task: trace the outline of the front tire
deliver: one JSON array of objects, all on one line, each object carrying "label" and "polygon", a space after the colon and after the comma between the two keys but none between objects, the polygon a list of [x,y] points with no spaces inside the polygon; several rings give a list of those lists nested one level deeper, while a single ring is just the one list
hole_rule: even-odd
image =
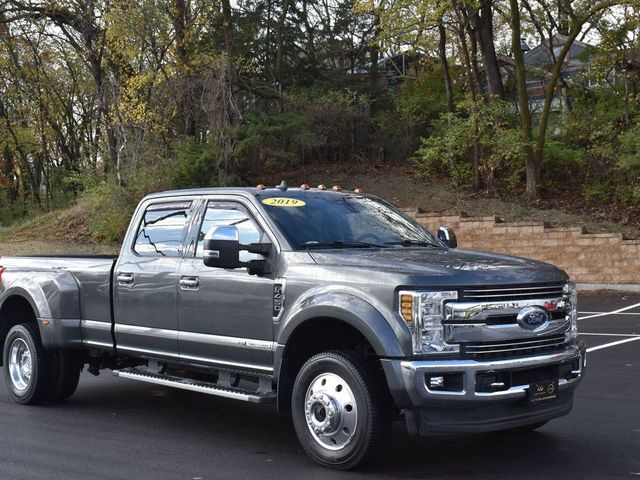
[{"label": "front tire", "polygon": [[299,440],[308,455],[322,466],[343,470],[351,469],[369,462],[381,452],[389,436],[391,427],[389,401],[380,375],[370,363],[353,354],[345,352],[323,352],[312,357],[301,367],[294,384],[292,400],[293,423]]},{"label": "front tire", "polygon": [[27,324],[20,324],[13,327],[6,336],[4,347],[3,369],[9,393],[16,402],[23,404],[39,404],[46,398],[50,385],[50,371],[48,361],[48,354],[41,343],[39,333],[34,326]]}]

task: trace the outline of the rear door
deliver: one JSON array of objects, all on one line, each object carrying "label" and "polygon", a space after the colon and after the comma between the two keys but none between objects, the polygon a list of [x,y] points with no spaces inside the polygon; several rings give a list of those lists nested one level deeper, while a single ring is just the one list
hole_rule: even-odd
[{"label": "rear door", "polygon": [[[194,222],[194,240],[196,247],[181,263],[179,274],[179,345],[181,357],[185,361],[263,371],[271,371],[273,363],[273,308],[274,282],[272,274],[250,276],[246,268],[232,269],[211,268],[204,265],[202,255],[204,237],[210,231],[220,226],[234,225],[239,231],[240,244],[272,242],[270,237],[246,204],[241,201],[218,200],[208,198],[202,216]],[[263,257],[245,252],[240,252],[240,261],[246,261]],[[275,244],[270,258],[277,258]]]},{"label": "rear door", "polygon": [[178,321],[177,306],[178,270],[183,253],[186,234],[192,212],[193,198],[155,199],[141,205],[142,213],[137,224],[129,228],[136,231],[128,235],[115,271],[114,290],[115,335],[118,350],[138,353],[143,356],[178,358]]}]

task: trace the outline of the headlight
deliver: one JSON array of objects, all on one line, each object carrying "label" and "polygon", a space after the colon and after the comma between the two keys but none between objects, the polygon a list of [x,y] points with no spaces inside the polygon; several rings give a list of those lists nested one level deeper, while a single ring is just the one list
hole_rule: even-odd
[{"label": "headlight", "polygon": [[447,344],[444,337],[444,328],[442,322],[444,315],[444,303],[448,300],[458,299],[457,291],[440,291],[420,292],[402,291],[399,295],[400,314],[412,333],[414,354],[427,353],[454,353],[459,351],[459,346]]},{"label": "headlight", "polygon": [[575,283],[568,283],[564,285],[563,292],[564,300],[569,303],[569,310],[570,326],[565,335],[565,340],[568,342],[574,340],[578,337],[577,314],[577,291]]}]

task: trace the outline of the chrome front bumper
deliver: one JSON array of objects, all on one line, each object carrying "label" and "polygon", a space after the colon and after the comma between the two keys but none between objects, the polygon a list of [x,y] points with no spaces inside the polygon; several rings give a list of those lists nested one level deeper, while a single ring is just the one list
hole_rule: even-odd
[{"label": "chrome front bumper", "polygon": [[[465,360],[424,360],[414,361],[386,359],[382,361],[393,398],[399,408],[415,408],[437,406],[458,408],[502,400],[512,400],[525,399],[528,393],[529,384],[515,385],[503,390],[489,392],[479,391],[476,382],[479,373],[518,371],[550,365],[560,365],[578,360],[579,367],[572,379],[557,378],[560,392],[574,389],[584,376],[586,364],[586,349],[582,341],[560,352],[549,354],[500,360],[485,361]],[[463,377],[462,389],[458,391],[436,391],[429,388],[426,380],[428,376],[461,373]]]}]

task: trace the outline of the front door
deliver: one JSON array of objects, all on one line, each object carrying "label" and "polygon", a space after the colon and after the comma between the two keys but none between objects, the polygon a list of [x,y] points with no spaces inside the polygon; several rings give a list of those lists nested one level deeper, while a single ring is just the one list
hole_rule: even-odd
[{"label": "front door", "polygon": [[115,336],[118,350],[154,357],[178,359],[178,316],[177,311],[178,293],[178,271],[181,259],[185,236],[191,213],[192,200],[176,201],[159,200],[142,206],[144,210],[135,234],[135,238],[127,238],[115,271],[114,280],[114,291]]},{"label": "front door", "polygon": [[[239,231],[240,244],[270,242],[268,237],[245,206],[239,202],[209,200],[201,222],[196,226],[197,236],[196,248],[192,255],[183,259],[179,272],[179,347],[182,360],[199,363],[270,372],[272,368],[273,336],[273,298],[274,280],[268,275],[249,275],[247,268],[231,269],[210,268],[204,265],[202,258],[204,237],[209,231],[220,226],[235,226]],[[255,254],[240,252],[240,261],[246,261],[259,257]]]}]

